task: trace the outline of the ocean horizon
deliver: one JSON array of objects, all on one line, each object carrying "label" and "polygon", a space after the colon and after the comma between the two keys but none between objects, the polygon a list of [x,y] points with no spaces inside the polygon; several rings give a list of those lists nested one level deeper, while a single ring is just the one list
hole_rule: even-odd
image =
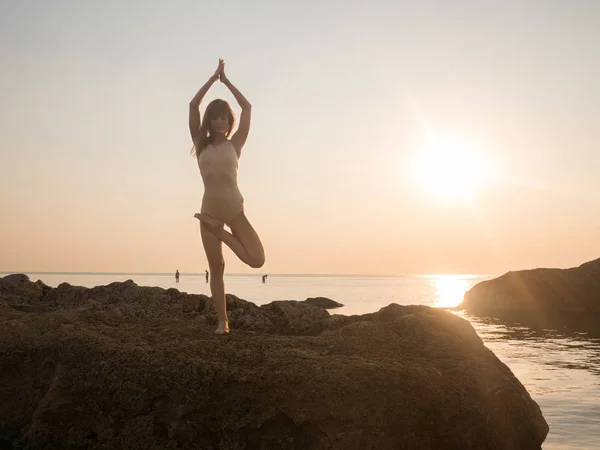
[{"label": "ocean horizon", "polygon": [[[433,273],[395,274],[359,273],[323,273],[319,274],[307,273],[280,273],[262,272],[257,270],[257,273],[240,272],[242,273],[225,273],[224,276],[261,276],[266,273],[269,277],[273,276],[288,277],[386,277],[415,277],[446,276],[478,277],[485,276],[499,276],[499,275],[483,273]],[[0,271],[0,275],[17,274],[43,274],[92,275],[144,275],[173,276],[176,271],[168,272],[107,272],[77,271]],[[180,275],[195,276],[204,276],[205,272],[180,272]]]}]

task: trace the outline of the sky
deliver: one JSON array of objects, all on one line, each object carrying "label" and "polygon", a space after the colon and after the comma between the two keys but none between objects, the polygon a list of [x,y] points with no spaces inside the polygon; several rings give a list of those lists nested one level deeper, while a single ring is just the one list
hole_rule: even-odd
[{"label": "sky", "polygon": [[[200,210],[203,187],[188,131],[188,103],[224,58],[227,75],[253,105],[251,130],[239,163],[239,181],[247,215],[264,243],[267,261],[262,269],[250,269],[225,248],[226,273],[388,274],[459,273],[495,274],[536,267],[570,267],[600,257],[600,130],[598,119],[600,108],[600,2],[589,0],[468,1],[464,0],[248,2],[126,0],[97,2],[25,0],[0,3],[0,202],[0,272],[203,272],[207,266],[194,213]],[[239,117],[239,107],[224,85],[216,83],[205,99],[225,98]],[[458,195],[451,193],[475,174],[483,174]],[[417,171],[414,164],[434,147],[436,153]]]}]

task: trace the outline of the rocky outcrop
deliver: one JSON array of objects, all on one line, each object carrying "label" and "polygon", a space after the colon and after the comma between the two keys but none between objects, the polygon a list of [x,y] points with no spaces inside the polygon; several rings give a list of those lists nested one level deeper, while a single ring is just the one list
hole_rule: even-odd
[{"label": "rocky outcrop", "polygon": [[42,298],[52,289],[40,281],[33,284],[25,274],[12,274],[4,277],[0,277],[0,302],[4,301],[15,305],[19,305],[23,304],[32,306],[40,303]]},{"label": "rocky outcrop", "polygon": [[469,323],[453,314],[422,306],[390,305],[377,312],[360,316],[332,316],[324,309],[301,302],[279,301],[260,307],[231,295],[227,298],[233,333],[217,337],[213,332],[216,320],[208,297],[136,285],[131,281],[88,289],[64,284],[44,292],[43,286],[22,279],[12,292],[2,280],[0,318],[0,447],[20,448],[238,449],[270,448],[287,449],[539,449],[549,429],[537,405],[507,367],[486,348]]},{"label": "rocky outcrop", "polygon": [[459,307],[474,315],[485,315],[507,319],[521,319],[529,324],[535,322],[547,324],[551,321],[575,317],[576,322],[586,316],[600,318],[600,259],[573,268],[565,269],[553,269],[543,268],[511,272],[497,278],[479,283],[466,293],[463,302]]},{"label": "rocky outcrop", "polygon": [[313,297],[305,299],[305,303],[310,305],[320,307],[326,309],[332,309],[337,308],[345,306],[344,305],[326,297]]}]

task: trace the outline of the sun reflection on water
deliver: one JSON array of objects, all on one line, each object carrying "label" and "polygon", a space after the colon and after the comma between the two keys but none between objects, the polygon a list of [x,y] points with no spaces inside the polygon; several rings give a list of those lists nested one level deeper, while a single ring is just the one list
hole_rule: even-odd
[{"label": "sun reflection on water", "polygon": [[474,283],[474,276],[468,275],[427,275],[426,277],[431,284],[432,284],[435,291],[435,306],[440,307],[453,307],[458,305],[462,302],[464,294],[467,290],[471,288]]}]

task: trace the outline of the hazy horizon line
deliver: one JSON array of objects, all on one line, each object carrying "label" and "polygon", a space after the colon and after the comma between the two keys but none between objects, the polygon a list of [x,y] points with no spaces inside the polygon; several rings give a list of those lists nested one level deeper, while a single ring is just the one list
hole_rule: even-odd
[{"label": "hazy horizon line", "polygon": [[[367,276],[394,277],[405,277],[418,276],[422,277],[435,276],[469,276],[473,277],[488,276],[495,276],[498,274],[478,273],[437,273],[389,274],[367,273],[292,273],[258,272],[256,273],[225,273],[225,276],[261,276],[265,274],[269,276],[278,276],[319,277],[344,277]],[[150,275],[173,276],[175,272],[85,272],[63,271],[0,271],[2,275],[20,274],[45,275]],[[205,272],[179,272],[180,276],[186,275],[189,276],[205,276]]]}]

